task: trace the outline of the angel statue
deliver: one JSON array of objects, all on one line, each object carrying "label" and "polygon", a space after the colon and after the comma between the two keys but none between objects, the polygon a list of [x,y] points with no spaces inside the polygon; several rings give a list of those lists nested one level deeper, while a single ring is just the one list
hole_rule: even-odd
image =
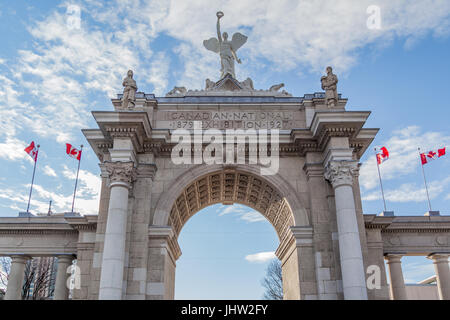
[{"label": "angel statue", "polygon": [[228,73],[236,80],[234,64],[234,60],[241,64],[241,60],[237,56],[236,52],[240,47],[246,43],[247,37],[238,32],[233,35],[231,41],[228,41],[228,35],[225,31],[221,36],[220,25],[220,19],[224,16],[223,12],[218,11],[216,15],[217,15],[217,31],[218,39],[214,38],[210,38],[209,40],[204,40],[203,43],[206,49],[220,54],[221,62],[221,79],[225,77]]}]

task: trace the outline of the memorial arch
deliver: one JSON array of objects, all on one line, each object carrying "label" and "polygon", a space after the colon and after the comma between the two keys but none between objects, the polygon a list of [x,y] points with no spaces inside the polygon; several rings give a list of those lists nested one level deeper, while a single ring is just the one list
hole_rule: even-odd
[{"label": "memorial arch", "polygon": [[[265,90],[229,89],[238,84],[231,77],[226,88],[209,90],[175,92],[163,97],[137,92],[133,106],[123,109],[122,94],[112,100],[114,110],[92,112],[99,128],[82,131],[99,159],[102,183],[98,216],[68,213],[49,216],[35,216],[22,213],[16,218],[0,218],[0,255],[12,257],[12,271],[6,299],[20,299],[20,285],[26,261],[33,257],[50,256],[59,258],[54,299],[64,299],[68,297],[66,268],[75,257],[80,271],[80,286],[73,290],[72,299],[174,299],[176,262],[181,254],[177,237],[184,223],[200,209],[214,203],[243,203],[261,212],[274,226],[280,241],[276,254],[282,263],[284,298],[289,299],[401,299],[407,298],[401,270],[401,256],[411,255],[428,257],[434,261],[441,299],[449,299],[448,257],[450,253],[450,218],[443,216],[382,216],[363,214],[358,180],[359,160],[371,143],[379,129],[363,128],[370,111],[345,111],[347,100],[340,96],[335,106],[329,106],[324,92],[295,97],[285,92]],[[230,127],[280,125],[278,150],[279,170],[271,175],[261,175],[262,164],[250,164],[246,155],[246,164],[175,164],[170,156],[175,145],[171,138],[178,125],[187,125],[200,115],[203,129],[213,128],[222,131]],[[380,268],[380,286],[370,289],[365,286],[372,266]],[[390,287],[387,282],[384,260],[389,262]]]},{"label": "memorial arch", "polygon": [[[12,256],[12,266],[5,299],[19,299],[26,261],[35,256],[58,256],[55,299],[66,299],[68,295],[66,267],[76,258],[80,285],[73,290],[73,299],[174,299],[176,262],[181,253],[177,240],[179,232],[188,219],[202,208],[215,203],[242,203],[259,211],[272,223],[281,242],[275,254],[282,262],[284,299],[407,299],[401,266],[401,257],[407,255],[423,255],[434,261],[440,299],[450,299],[450,274],[448,264],[450,252],[450,218],[437,215],[417,216],[403,216],[363,214],[359,184],[359,162],[380,129],[364,127],[371,111],[346,111],[347,99],[337,93],[338,80],[331,67],[326,68],[327,74],[320,79],[323,91],[296,97],[283,89],[283,83],[273,85],[267,89],[255,89],[252,79],[236,80],[234,60],[240,62],[235,53],[248,39],[237,32],[230,41],[220,36],[220,20],[224,15],[219,11],[217,25],[218,37],[203,41],[206,48],[221,55],[221,78],[215,82],[206,78],[204,88],[191,90],[176,86],[163,97],[138,91],[131,70],[123,81],[124,91],[113,98],[111,111],[92,111],[97,128],[83,130],[83,134],[98,158],[102,182],[98,215],[88,215],[69,213],[50,216],[34,216],[26,213],[14,218],[0,218],[0,256]],[[231,150],[244,149],[244,163],[212,162],[175,164],[172,153],[178,147],[173,138],[180,128],[190,142],[183,152],[208,150],[211,141],[195,141],[196,130],[204,137],[208,132],[223,133],[229,130],[251,130],[258,140],[256,151],[263,151],[278,164],[271,174],[263,174],[266,164],[251,162],[250,156],[253,146],[241,146],[233,139]],[[379,270],[378,285],[367,287],[367,270]],[[386,278],[384,260],[389,265],[390,287]],[[222,146],[226,141],[213,139],[216,146]]]}]

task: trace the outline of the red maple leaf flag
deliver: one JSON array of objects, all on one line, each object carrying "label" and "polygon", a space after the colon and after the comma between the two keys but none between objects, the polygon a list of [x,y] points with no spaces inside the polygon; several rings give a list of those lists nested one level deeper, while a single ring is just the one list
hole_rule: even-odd
[{"label": "red maple leaf flag", "polygon": [[81,159],[81,155],[82,151],[75,148],[70,144],[66,143],[66,152],[69,156],[78,160],[80,160]]},{"label": "red maple leaf flag", "polygon": [[422,165],[426,164],[431,161],[441,157],[445,155],[446,153],[446,149],[445,147],[441,149],[436,150],[438,151],[430,151],[426,153],[422,153],[420,154]]},{"label": "red maple leaf flag", "polygon": [[36,162],[37,161],[38,151],[38,147],[36,147],[34,141],[32,141],[30,145],[26,148],[23,150],[28,153],[32,159]]},{"label": "red maple leaf flag", "polygon": [[382,147],[379,152],[377,152],[376,156],[378,165],[389,159],[389,152],[386,147]]}]

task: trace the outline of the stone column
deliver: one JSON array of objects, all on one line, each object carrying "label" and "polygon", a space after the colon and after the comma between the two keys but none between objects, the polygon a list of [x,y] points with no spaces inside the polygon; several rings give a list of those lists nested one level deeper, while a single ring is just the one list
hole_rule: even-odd
[{"label": "stone column", "polygon": [[149,240],[147,272],[146,297],[147,300],[173,300],[175,291],[175,278],[176,260],[180,257],[181,253],[177,240],[174,236],[174,232],[172,226],[157,226],[153,225],[148,228],[148,236]]},{"label": "stone column", "polygon": [[408,300],[407,295],[401,265],[401,261],[402,255],[388,254],[385,258],[387,261],[389,271],[390,285],[391,298],[394,300]]},{"label": "stone column", "polygon": [[133,162],[105,162],[105,166],[109,176],[110,182],[110,196],[102,260],[99,295],[99,300],[118,300],[122,299],[123,282],[125,255],[126,229],[127,225],[128,203],[129,190],[135,178],[135,170]]},{"label": "stone column", "polygon": [[357,167],[357,161],[330,161],[326,167],[325,178],[330,181],[334,189],[335,194],[336,214],[338,230],[339,247],[344,296],[345,299],[352,300],[367,300],[367,293],[363,260],[355,207],[355,201],[352,188],[353,182],[353,175]]},{"label": "stone column", "polygon": [[21,300],[21,293],[24,280],[24,274],[26,261],[32,258],[22,255],[16,255],[11,257],[12,261],[11,262],[11,267],[8,281],[6,294],[4,300]]},{"label": "stone column", "polygon": [[450,300],[450,277],[449,264],[448,259],[450,255],[448,254],[431,254],[428,258],[433,260],[436,276],[436,281],[437,283],[439,296],[441,300]]},{"label": "stone column", "polygon": [[316,300],[320,297],[318,295],[313,244],[313,229],[310,227],[297,227],[290,227],[288,234],[280,244],[275,253],[281,262],[283,286],[283,300]]},{"label": "stone column", "polygon": [[70,277],[70,273],[67,272],[68,267],[71,265],[74,258],[72,255],[61,255],[56,257],[58,258],[57,266],[57,272],[56,276],[54,296],[54,300],[67,300],[69,296],[69,289],[67,283],[68,278]]}]

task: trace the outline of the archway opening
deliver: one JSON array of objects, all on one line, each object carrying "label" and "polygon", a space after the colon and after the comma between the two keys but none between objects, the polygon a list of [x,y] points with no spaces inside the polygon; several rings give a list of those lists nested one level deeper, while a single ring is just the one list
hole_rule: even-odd
[{"label": "archway opening", "polygon": [[272,261],[278,260],[274,253],[280,243],[276,231],[266,218],[256,210],[241,204],[228,205],[214,204],[201,210],[192,217],[181,230],[178,241],[183,253],[177,262],[175,281],[175,299],[216,299],[220,300],[241,299],[259,300],[263,298],[266,291],[262,283],[268,266]]},{"label": "archway opening", "polygon": [[[152,227],[152,245],[157,263],[149,266],[159,275],[163,269],[163,295],[166,299],[173,299],[177,291],[175,284],[178,265],[177,261],[180,257],[179,236],[186,223],[200,211],[210,206],[220,204],[228,207],[235,204],[246,206],[263,216],[275,231],[279,245],[276,252],[277,257],[282,260],[281,266],[283,275],[284,295],[285,299],[298,299],[309,294],[314,294],[314,287],[300,294],[300,284],[314,281],[312,271],[309,265],[304,265],[304,270],[308,269],[307,278],[300,278],[299,274],[301,267],[299,261],[300,255],[308,261],[313,261],[310,245],[312,240],[312,230],[309,223],[309,217],[294,188],[280,175],[266,176],[261,176],[257,167],[245,165],[232,166],[228,165],[220,165],[204,166],[200,165],[190,169],[178,177],[166,190],[158,200],[155,210]],[[297,249],[296,238],[301,238],[301,246]],[[162,261],[156,256],[163,255]],[[271,252],[273,249],[260,252]],[[162,292],[159,288],[156,292]],[[255,299],[262,297],[251,297]]]}]

